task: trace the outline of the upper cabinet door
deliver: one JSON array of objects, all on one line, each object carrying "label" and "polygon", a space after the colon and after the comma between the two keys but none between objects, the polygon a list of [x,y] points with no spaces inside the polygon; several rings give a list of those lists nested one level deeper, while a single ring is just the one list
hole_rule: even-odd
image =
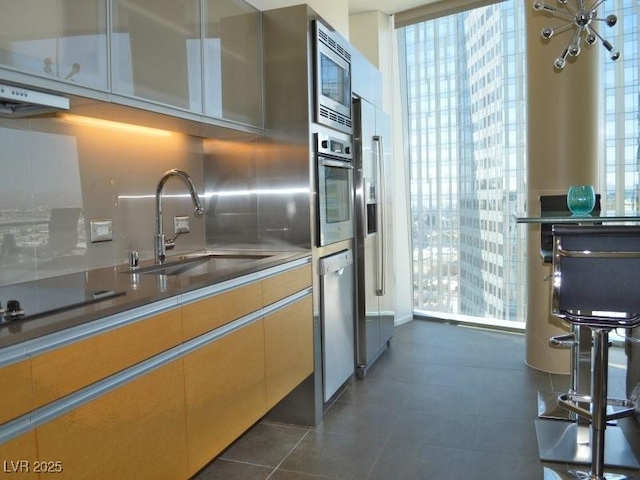
[{"label": "upper cabinet door", "polygon": [[108,90],[107,33],[107,21],[106,0],[24,0],[18,1],[0,0],[2,12],[0,16],[0,64],[8,68],[44,77],[102,90]]},{"label": "upper cabinet door", "polygon": [[114,93],[153,101],[198,113],[202,113],[200,6],[200,0],[113,0],[112,31],[112,89]]},{"label": "upper cabinet door", "polygon": [[203,53],[204,57],[204,112],[206,116],[219,118],[255,126],[262,126],[262,89],[261,20],[260,12],[241,0],[205,0]]}]

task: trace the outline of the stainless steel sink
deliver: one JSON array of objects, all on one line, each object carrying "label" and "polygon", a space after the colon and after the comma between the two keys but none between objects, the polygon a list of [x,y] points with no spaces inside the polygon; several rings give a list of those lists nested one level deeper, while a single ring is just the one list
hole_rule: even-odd
[{"label": "stainless steel sink", "polygon": [[169,259],[163,264],[156,264],[145,267],[141,267],[136,270],[131,270],[123,271],[120,273],[134,273],[146,275],[191,276],[196,276],[208,273],[216,270],[225,269],[273,256],[269,254],[239,253],[207,253],[182,256],[173,259]]}]

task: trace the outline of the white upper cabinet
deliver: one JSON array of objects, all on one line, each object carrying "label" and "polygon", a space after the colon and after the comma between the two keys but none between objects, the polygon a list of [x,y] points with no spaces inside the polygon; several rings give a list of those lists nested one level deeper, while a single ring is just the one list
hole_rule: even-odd
[{"label": "white upper cabinet", "polygon": [[148,100],[198,113],[202,112],[200,17],[200,0],[112,0],[112,91],[116,94]]},{"label": "white upper cabinet", "polygon": [[108,86],[107,35],[107,9],[105,0],[22,0],[18,1],[0,0],[0,64],[6,68],[60,81],[107,91]]},{"label": "white upper cabinet", "polygon": [[204,64],[204,113],[208,116],[256,126],[262,126],[262,94],[261,13],[243,1],[225,0],[204,0],[204,37],[203,42]]}]

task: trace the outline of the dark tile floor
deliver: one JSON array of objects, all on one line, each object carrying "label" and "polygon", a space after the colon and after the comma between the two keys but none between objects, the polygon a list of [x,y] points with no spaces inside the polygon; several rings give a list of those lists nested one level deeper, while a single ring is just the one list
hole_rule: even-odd
[{"label": "dark tile floor", "polygon": [[[539,461],[535,427],[538,391],[566,391],[569,377],[543,373],[527,367],[524,362],[524,339],[522,335],[434,322],[416,320],[397,328],[392,344],[371,369],[364,380],[353,380],[329,410],[319,426],[311,428],[261,421],[196,476],[193,480],[429,480],[469,478],[500,480],[534,480],[543,478],[543,463]],[[623,396],[626,360],[621,349],[613,347],[610,354],[610,396]],[[634,419],[619,420],[636,454],[640,459],[640,429]],[[616,470],[621,473],[640,475],[628,470]]]}]

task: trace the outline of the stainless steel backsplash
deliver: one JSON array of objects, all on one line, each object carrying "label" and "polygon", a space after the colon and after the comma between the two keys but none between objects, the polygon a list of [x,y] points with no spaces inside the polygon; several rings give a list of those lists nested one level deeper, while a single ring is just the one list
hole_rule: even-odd
[{"label": "stainless steel backsplash", "polygon": [[[286,248],[290,245],[310,247],[308,167],[297,170],[282,162],[278,147],[253,134],[233,134],[233,140],[207,139],[169,131],[131,129],[122,123],[83,124],[76,116],[18,120],[0,119],[0,282],[4,285],[125,263],[131,250],[138,250],[141,259],[152,258],[155,227],[155,193],[157,182],[167,169],[180,168],[189,173],[204,200],[205,218],[194,217],[189,195],[182,182],[168,181],[163,192],[165,234],[173,236],[173,215],[190,216],[190,233],[179,237],[171,254],[199,250],[210,246]],[[113,241],[89,243],[89,221],[108,219],[113,221]]]},{"label": "stainless steel backsplash", "polygon": [[207,207],[207,244],[212,247],[233,245],[251,248],[289,249],[293,246],[310,249],[310,198],[308,161],[303,150],[298,153],[302,158],[291,153],[291,147],[259,137],[245,142],[210,139],[204,142],[205,157],[204,166]]}]

